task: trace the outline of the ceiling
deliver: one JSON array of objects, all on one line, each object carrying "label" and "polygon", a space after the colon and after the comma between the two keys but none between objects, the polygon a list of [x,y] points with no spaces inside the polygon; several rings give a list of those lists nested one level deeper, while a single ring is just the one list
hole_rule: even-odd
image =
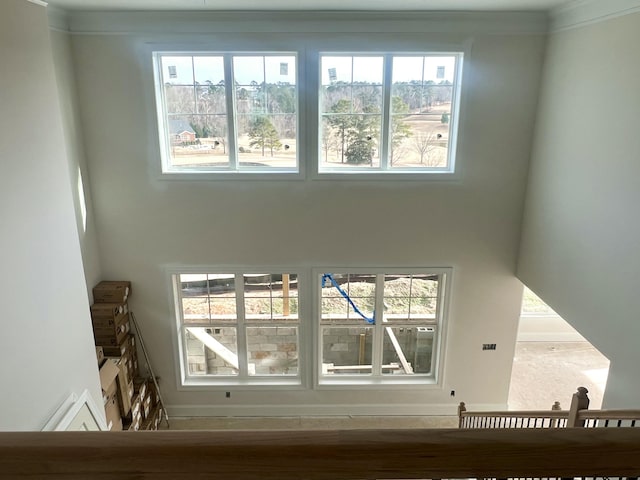
[{"label": "ceiling", "polygon": [[71,10],[246,10],[322,10],[326,11],[345,10],[389,11],[546,11],[570,3],[576,0],[47,0],[49,5]]}]

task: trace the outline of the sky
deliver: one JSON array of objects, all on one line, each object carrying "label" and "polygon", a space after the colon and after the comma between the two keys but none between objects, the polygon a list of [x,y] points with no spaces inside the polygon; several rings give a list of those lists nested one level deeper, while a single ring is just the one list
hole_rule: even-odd
[{"label": "sky", "polygon": [[[284,82],[292,85],[296,84],[296,56],[242,56],[234,55],[233,63],[235,80],[239,85],[249,85],[253,80],[259,84]],[[216,85],[224,80],[223,56],[195,56],[162,56],[162,67],[163,83],[191,85],[195,82],[203,84],[208,80]],[[364,82],[374,84],[382,84],[383,76],[383,59],[382,55],[353,56],[329,55],[321,58],[322,85],[330,85],[332,81],[353,82]],[[394,56],[393,67],[393,82],[426,81],[432,80],[436,83],[446,80],[454,82],[456,57],[451,55],[441,56]]]}]

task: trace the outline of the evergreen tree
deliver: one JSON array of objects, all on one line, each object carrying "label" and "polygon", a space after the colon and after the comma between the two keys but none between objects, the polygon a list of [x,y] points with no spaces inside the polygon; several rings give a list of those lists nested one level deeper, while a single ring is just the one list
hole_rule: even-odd
[{"label": "evergreen tree", "polygon": [[335,129],[335,134],[338,138],[340,142],[341,161],[344,163],[347,138],[349,130],[353,125],[353,117],[350,115],[345,115],[351,111],[351,105],[349,101],[345,99],[342,99],[332,105],[330,111],[340,115],[329,116],[328,119],[329,124]]},{"label": "evergreen tree", "polygon": [[261,116],[256,118],[251,124],[248,134],[250,139],[250,147],[261,147],[263,157],[265,153],[265,148],[269,148],[272,158],[274,150],[277,150],[282,147],[277,130],[268,118],[263,116]]},{"label": "evergreen tree", "polygon": [[394,160],[396,160],[402,143],[406,139],[412,135],[411,126],[406,123],[404,119],[409,114],[409,107],[400,96],[392,96],[392,120],[390,125],[391,131],[391,147],[389,152],[391,165],[393,165]]}]

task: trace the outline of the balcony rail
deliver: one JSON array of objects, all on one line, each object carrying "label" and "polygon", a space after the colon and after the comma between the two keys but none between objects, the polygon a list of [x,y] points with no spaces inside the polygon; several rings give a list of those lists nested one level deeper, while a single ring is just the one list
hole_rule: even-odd
[{"label": "balcony rail", "polygon": [[0,433],[0,479],[112,479],[197,480],[204,479],[237,480],[302,480],[514,478],[636,477],[640,475],[640,428],[574,428],[530,429],[440,429],[309,431],[251,431],[68,432]]},{"label": "balcony rail", "polygon": [[579,387],[573,396],[569,410],[562,410],[559,402],[555,402],[551,410],[531,411],[477,412],[467,411],[465,403],[461,402],[458,408],[459,428],[552,428],[585,427],[589,428],[600,427],[640,427],[640,410],[588,410],[589,403],[588,390],[584,387]]},{"label": "balcony rail", "polygon": [[[467,412],[461,404],[459,429],[348,430],[192,431],[96,432],[32,432],[0,433],[0,479],[79,479],[228,480],[291,480],[496,479],[519,478],[528,479],[625,478],[637,480],[640,473],[640,428],[628,428],[638,424],[640,410],[588,410],[587,390],[581,387],[574,396],[569,411],[561,410],[557,401],[552,411],[518,412]],[[617,427],[613,428],[568,428],[564,427]]]}]

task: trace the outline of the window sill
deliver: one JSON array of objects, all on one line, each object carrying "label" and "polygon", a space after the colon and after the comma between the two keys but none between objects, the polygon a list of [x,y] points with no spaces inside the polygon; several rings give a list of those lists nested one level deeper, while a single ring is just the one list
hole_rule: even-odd
[{"label": "window sill", "polygon": [[401,378],[382,378],[380,377],[376,378],[368,377],[364,378],[360,377],[343,377],[337,378],[321,377],[317,386],[318,389],[343,389],[347,388],[358,389],[385,389],[390,387],[399,388],[405,387],[413,389],[418,388],[424,388],[428,389],[437,388],[441,388],[432,375],[417,375],[410,378],[405,377]]},{"label": "window sill", "polygon": [[183,379],[179,390],[219,390],[223,391],[231,389],[236,390],[246,390],[263,389],[271,387],[276,387],[279,389],[299,390],[304,388],[300,377],[284,378],[277,378],[258,377],[249,379],[233,378],[221,378],[217,379],[211,378],[193,378]]},{"label": "window sill", "polygon": [[304,180],[304,174],[296,170],[288,170],[240,172],[236,171],[203,171],[168,170],[160,173],[159,180],[218,181],[239,180],[243,181],[286,180]]},{"label": "window sill", "polygon": [[433,171],[409,170],[379,171],[381,170],[371,171],[360,171],[329,170],[317,172],[314,176],[314,180],[347,181],[403,181],[432,182],[453,181],[460,179],[457,172],[445,171]]}]

